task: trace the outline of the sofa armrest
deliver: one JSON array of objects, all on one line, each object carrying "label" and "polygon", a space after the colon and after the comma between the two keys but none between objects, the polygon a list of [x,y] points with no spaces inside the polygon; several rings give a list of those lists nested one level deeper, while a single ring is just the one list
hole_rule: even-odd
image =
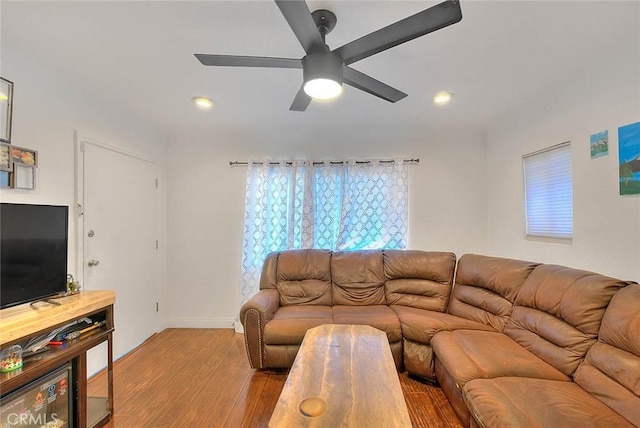
[{"label": "sofa armrest", "polygon": [[242,306],[240,312],[240,320],[244,329],[245,346],[251,368],[264,368],[263,363],[263,354],[264,346],[263,337],[264,327],[268,321],[272,319],[274,314],[278,308],[280,299],[277,289],[262,289]]}]

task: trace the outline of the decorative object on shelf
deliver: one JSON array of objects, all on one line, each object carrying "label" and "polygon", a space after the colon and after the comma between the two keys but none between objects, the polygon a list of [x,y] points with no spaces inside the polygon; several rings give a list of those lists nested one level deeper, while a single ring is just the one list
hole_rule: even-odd
[{"label": "decorative object on shelf", "polygon": [[10,372],[18,369],[23,366],[22,353],[22,349],[20,345],[14,345],[2,351],[0,358],[1,359],[0,366],[0,372]]},{"label": "decorative object on shelf", "polygon": [[590,136],[590,153],[591,159],[593,159],[604,156],[607,156],[609,152],[608,143],[608,129],[597,133]]},{"label": "decorative object on shelf", "polygon": [[73,275],[68,273],[67,278],[67,293],[70,294],[76,294],[80,292],[80,285],[78,281],[74,279]]},{"label": "decorative object on shelf", "polygon": [[7,142],[11,141],[12,107],[13,101],[13,82],[0,77],[0,141]]},{"label": "decorative object on shelf", "polygon": [[636,122],[628,125],[622,126],[618,128],[619,160],[619,173],[620,195],[640,194],[640,122]]}]

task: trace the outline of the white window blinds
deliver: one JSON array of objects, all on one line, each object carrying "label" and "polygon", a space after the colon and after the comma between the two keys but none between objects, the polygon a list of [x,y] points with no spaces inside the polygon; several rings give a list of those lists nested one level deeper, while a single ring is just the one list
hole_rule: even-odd
[{"label": "white window blinds", "polygon": [[573,232],[573,198],[571,144],[567,142],[538,152],[523,156],[525,195],[526,236],[558,238],[571,239]]}]

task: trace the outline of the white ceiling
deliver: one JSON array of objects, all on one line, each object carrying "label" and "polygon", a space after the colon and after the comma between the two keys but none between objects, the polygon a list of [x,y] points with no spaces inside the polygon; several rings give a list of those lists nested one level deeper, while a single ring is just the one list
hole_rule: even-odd
[{"label": "white ceiling", "polygon": [[[203,67],[192,53],[212,53],[302,58],[304,52],[273,1],[258,1],[145,1],[1,2],[2,48],[30,56],[54,75],[63,76],[98,101],[121,107],[126,113],[152,125],[170,137],[193,131],[212,134],[223,128],[247,128],[261,132],[302,129],[320,130],[329,125],[332,131],[349,135],[354,129],[389,130],[405,138],[415,138],[426,129],[466,128],[483,130],[498,123],[511,110],[564,84],[571,76],[609,57],[637,47],[640,36],[640,12],[639,2],[589,1],[461,1],[463,16],[462,22],[355,63],[353,67],[410,94],[394,105],[347,86],[339,99],[330,103],[313,102],[304,114],[287,110],[302,81],[302,70]],[[326,1],[308,1],[309,9],[328,8],[338,16],[338,24],[326,40],[332,49],[377,29],[438,3],[433,1]],[[206,113],[196,110],[189,100],[197,95],[213,98],[216,108]],[[433,105],[432,96],[442,89],[456,93],[453,102],[444,108]],[[18,89],[21,76],[6,76],[15,80]]]}]

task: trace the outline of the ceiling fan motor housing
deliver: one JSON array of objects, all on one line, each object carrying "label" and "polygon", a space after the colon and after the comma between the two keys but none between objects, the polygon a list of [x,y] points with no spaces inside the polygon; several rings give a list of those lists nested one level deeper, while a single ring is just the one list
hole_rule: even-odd
[{"label": "ceiling fan motor housing", "polygon": [[332,52],[317,52],[306,55],[302,60],[303,66],[303,81],[308,82],[314,79],[330,79],[342,84],[343,82],[343,62],[341,57]]}]

